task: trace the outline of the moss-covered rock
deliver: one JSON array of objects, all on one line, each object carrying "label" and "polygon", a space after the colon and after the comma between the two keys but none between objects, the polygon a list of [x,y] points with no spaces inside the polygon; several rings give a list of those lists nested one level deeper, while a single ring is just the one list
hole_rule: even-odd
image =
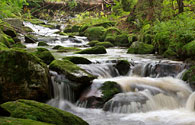
[{"label": "moss-covered rock", "polygon": [[60,47],[56,50],[59,50],[56,52],[70,52],[79,51],[81,49],[74,47]]},{"label": "moss-covered rock", "polygon": [[105,37],[104,41],[108,41],[112,43],[113,44],[115,44],[116,36],[109,35]]},{"label": "moss-covered rock", "polygon": [[100,88],[101,92],[102,92],[102,96],[101,97],[104,101],[105,102],[112,98],[115,94],[122,92],[122,90],[120,86],[120,85],[115,82],[111,81],[108,81],[104,83],[103,84]]},{"label": "moss-covered rock", "polygon": [[18,43],[11,45],[11,48],[26,48],[26,46],[21,43]]},{"label": "moss-covered rock", "polygon": [[118,71],[120,75],[127,75],[127,73],[128,73],[130,69],[130,65],[128,61],[126,60],[119,60],[116,64],[115,66]]},{"label": "moss-covered rock", "polygon": [[45,64],[38,58],[33,55],[26,52],[18,49],[17,50],[11,49],[7,49],[9,50],[1,50],[0,53],[0,103],[3,102],[20,99],[22,98],[27,99],[32,99],[42,101],[47,99],[50,98],[50,87],[49,85],[51,80],[49,75],[49,71]]},{"label": "moss-covered rock", "polygon": [[49,46],[46,42],[42,41],[41,40],[38,44],[38,46]]},{"label": "moss-covered rock", "polygon": [[30,100],[25,100],[21,99],[13,102],[6,102],[0,106],[9,112],[10,112],[11,116],[11,117],[27,119],[35,120],[37,121],[49,123],[59,125],[85,125],[89,124],[85,122],[85,121],[78,117],[72,114],[50,106],[46,104]]},{"label": "moss-covered rock", "polygon": [[92,27],[88,28],[85,32],[85,36],[90,40],[96,40],[103,41],[104,38],[102,37],[104,37],[105,29],[104,27]]},{"label": "moss-covered rock", "polygon": [[67,60],[62,60],[64,61],[59,60],[55,60],[50,64],[49,68],[54,71],[58,71],[57,72],[65,75],[69,80],[80,83],[85,83],[86,85],[91,83],[92,80],[96,78],[96,77],[90,74],[81,68],[79,67],[75,64]]},{"label": "moss-covered rock", "polygon": [[104,48],[106,47],[100,46],[97,46],[89,48],[76,52],[76,54],[103,54],[107,53],[106,49]]},{"label": "moss-covered rock", "polygon": [[85,29],[86,31],[89,26],[88,25],[84,25],[80,27],[79,33],[81,33],[85,31]]},{"label": "moss-covered rock", "polygon": [[106,38],[108,36],[114,36],[122,34],[121,33],[121,31],[115,27],[111,27],[109,28],[108,28],[104,34],[104,38]]},{"label": "moss-covered rock", "polygon": [[108,42],[104,41],[106,42],[101,42],[94,44],[97,46],[104,46],[106,48],[113,47],[114,45],[112,43]]},{"label": "moss-covered rock", "polygon": [[154,48],[153,45],[142,43],[144,42],[135,42],[129,47],[131,48],[129,48],[127,53],[134,54],[152,54],[154,52]]},{"label": "moss-covered rock", "polygon": [[75,64],[89,64],[93,63],[89,60],[83,57],[73,56],[66,56],[68,57],[64,57],[63,60],[66,59],[64,60],[68,60]]},{"label": "moss-covered rock", "polygon": [[14,40],[10,37],[0,31],[0,43],[4,43],[6,46],[10,48],[12,44],[15,44]]},{"label": "moss-covered rock", "polygon": [[27,21],[31,23],[36,25],[45,24],[45,22],[39,19],[25,19],[25,21]]},{"label": "moss-covered rock", "polygon": [[37,48],[37,50],[34,54],[42,60],[43,60],[43,62],[49,65],[55,58],[54,57],[49,50],[48,50],[44,48]]},{"label": "moss-covered rock", "polygon": [[129,43],[132,43],[138,41],[138,39],[137,35],[133,34],[132,34],[128,37]]},{"label": "moss-covered rock", "polygon": [[126,34],[120,34],[122,35],[117,35],[115,41],[115,43],[113,43],[117,46],[124,47],[129,47],[130,45],[130,43],[128,39],[128,35]]},{"label": "moss-covered rock", "polygon": [[36,43],[38,41],[37,38],[33,35],[26,35],[25,38],[25,43]]},{"label": "moss-covered rock", "polygon": [[169,58],[173,58],[173,59],[177,57],[177,53],[170,48],[168,48],[163,54],[164,57]]},{"label": "moss-covered rock", "polygon": [[0,117],[0,124],[3,125],[51,125],[53,124],[45,123],[46,122],[41,122],[29,119],[24,119],[9,117]]},{"label": "moss-covered rock", "polygon": [[34,31],[29,27],[25,26],[24,26],[22,28],[23,31],[29,33]]},{"label": "moss-covered rock", "polygon": [[61,47],[63,46],[57,45],[52,48],[53,49],[57,50]]},{"label": "moss-covered rock", "polygon": [[92,41],[90,41],[87,45],[91,46],[89,47],[94,47],[96,44],[100,42],[101,41],[94,40]]},{"label": "moss-covered rock", "polygon": [[187,57],[188,58],[195,58],[195,39],[194,41],[190,42],[183,47],[183,55]]},{"label": "moss-covered rock", "polygon": [[5,44],[0,42],[0,50],[8,49],[8,48]]},{"label": "moss-covered rock", "polygon": [[195,66],[193,66],[187,70],[184,74],[184,75],[182,79],[185,81],[189,83],[192,89],[195,90]]},{"label": "moss-covered rock", "polygon": [[[8,23],[6,22],[0,21],[0,30],[2,31],[7,35],[11,37],[12,37],[12,38],[17,36],[16,32],[12,26]],[[15,26],[14,24],[13,26]]]}]

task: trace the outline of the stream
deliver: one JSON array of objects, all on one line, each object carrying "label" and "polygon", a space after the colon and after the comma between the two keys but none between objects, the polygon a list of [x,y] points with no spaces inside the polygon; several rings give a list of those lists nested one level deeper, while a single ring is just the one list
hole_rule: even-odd
[{"label": "stream", "polygon": [[[185,82],[180,79],[187,66],[184,62],[168,60],[159,56],[151,55],[127,54],[127,49],[115,47],[106,49],[108,54],[74,54],[73,52],[63,53],[59,53],[52,49],[54,46],[59,45],[66,47],[78,47],[82,49],[87,48],[87,43],[89,42],[86,37],[76,36],[73,38],[68,38],[68,36],[62,36],[54,33],[59,29],[51,29],[25,22],[24,25],[31,28],[40,41],[46,41],[50,46],[45,48],[49,49],[56,59],[60,59],[66,56],[82,56],[92,61],[92,64],[80,65],[79,66],[92,74],[98,76],[98,78],[94,80],[92,84],[86,92],[80,96],[85,96],[85,98],[92,97],[101,97],[101,93],[98,88],[106,81],[115,81],[121,86],[123,93],[116,94],[112,99],[105,103],[103,109],[87,108],[89,101],[78,100],[74,103],[75,97],[75,93],[68,84],[64,84],[67,80],[62,76],[55,72],[51,71],[53,88],[54,94],[54,98],[48,101],[47,104],[72,113],[82,118],[91,125],[195,125],[195,116],[194,107],[195,95]],[[114,66],[118,60],[128,60],[130,63],[130,68],[128,74],[125,76],[120,76],[117,70]],[[37,43],[31,44],[24,43],[28,49],[38,48]]]}]

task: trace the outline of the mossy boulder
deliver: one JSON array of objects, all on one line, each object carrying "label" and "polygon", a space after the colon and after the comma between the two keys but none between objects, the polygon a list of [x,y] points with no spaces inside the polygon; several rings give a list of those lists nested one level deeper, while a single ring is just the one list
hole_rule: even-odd
[{"label": "mossy boulder", "polygon": [[183,48],[183,55],[188,58],[195,58],[195,39],[194,41],[187,43]]},{"label": "mossy boulder", "polygon": [[52,55],[50,51],[44,48],[37,48],[37,50],[34,54],[38,57],[45,63],[49,65],[53,60],[55,60],[54,56]]},{"label": "mossy boulder", "polygon": [[103,54],[107,53],[106,49],[104,48],[106,47],[100,46],[97,46],[89,48],[76,52],[76,54]]},{"label": "mossy boulder", "polygon": [[130,69],[130,65],[128,61],[126,60],[119,60],[116,64],[115,66],[118,71],[120,75],[127,75],[127,73],[128,73]]},{"label": "mossy boulder", "polygon": [[10,112],[11,116],[12,117],[25,119],[29,119],[52,124],[61,125],[89,125],[85,121],[78,117],[72,114],[53,107],[46,104],[30,100],[25,100],[21,99],[16,101],[11,102],[7,102],[3,104],[0,106],[9,112]]},{"label": "mossy boulder", "polygon": [[44,24],[42,25],[47,24],[45,22],[39,19],[34,19],[36,18],[32,19],[25,19],[25,21],[27,21],[33,24],[38,25]]},{"label": "mossy boulder", "polygon": [[96,78],[96,77],[90,74],[83,69],[79,67],[75,64],[71,62],[68,60],[55,60],[50,64],[49,68],[52,70],[65,75],[69,80],[80,83],[91,84],[91,81]]},{"label": "mossy boulder", "polygon": [[51,125],[53,124],[45,123],[46,122],[41,122],[29,119],[24,119],[9,117],[0,117],[0,124],[3,125]]},{"label": "mossy boulder", "polygon": [[51,80],[49,75],[49,71],[46,65],[38,58],[31,54],[19,49],[15,50],[16,49],[8,49],[6,50],[1,50],[0,53],[0,103],[3,102],[20,99],[22,98],[27,99],[32,99],[36,100],[41,101],[47,100],[50,96],[50,86]]},{"label": "mossy boulder", "polygon": [[120,86],[120,85],[115,82],[111,81],[106,81],[108,82],[104,82],[102,86],[101,85],[100,89],[102,93],[102,96],[101,97],[104,101],[105,102],[112,98],[114,95],[119,93],[123,91],[122,90]]},{"label": "mossy boulder", "polygon": [[15,41],[10,37],[0,31],[0,43],[4,43],[6,46],[10,48],[12,44],[15,44]]},{"label": "mossy boulder", "polygon": [[33,32],[33,31],[30,27],[24,26],[22,28],[23,31],[29,33]]},{"label": "mossy boulder", "polygon": [[86,29],[90,26],[86,25],[84,25],[80,27],[79,32],[80,33],[84,32],[86,30],[88,30]]},{"label": "mossy boulder", "polygon": [[100,42],[101,41],[94,40],[92,41],[90,41],[87,45],[91,46],[89,47],[94,47],[96,44]]},{"label": "mossy boulder", "polygon": [[49,46],[46,42],[42,41],[41,40],[38,44],[38,46]]},{"label": "mossy boulder", "polygon": [[104,41],[106,42],[101,42],[94,44],[97,46],[104,46],[106,48],[113,47],[114,45],[112,43],[108,42]]},{"label": "mossy boulder", "polygon": [[104,37],[105,29],[104,27],[92,27],[88,28],[85,32],[85,36],[90,40],[96,40],[103,41],[104,38],[102,37]]},{"label": "mossy boulder", "polygon": [[[7,35],[11,37],[12,37],[12,38],[17,36],[17,34],[15,30],[9,23],[2,21],[0,21],[0,30],[2,31]],[[14,24],[13,26],[15,26]]]},{"label": "mossy boulder", "polygon": [[66,56],[68,57],[64,57],[63,60],[68,60],[75,64],[89,64],[93,63],[89,60],[83,57],[73,56]]},{"label": "mossy boulder", "polygon": [[121,33],[121,32],[118,28],[114,27],[111,27],[107,29],[104,34],[104,38],[106,38],[108,36],[114,36],[122,34]]},{"label": "mossy boulder", "polygon": [[173,59],[177,57],[177,53],[175,51],[170,48],[168,48],[163,54],[164,57],[168,58],[172,58]]},{"label": "mossy boulder", "polygon": [[115,44],[116,36],[109,35],[105,37],[104,41],[108,41],[112,43],[113,44]]},{"label": "mossy boulder", "polygon": [[141,42],[135,42],[129,47],[131,48],[129,48],[127,53],[134,54],[152,54],[154,51],[154,46],[152,45]]},{"label": "mossy boulder", "polygon": [[185,81],[189,83],[192,89],[195,90],[195,66],[193,66],[187,70],[184,74],[184,75],[182,79]]},{"label": "mossy boulder", "polygon": [[128,35],[126,34],[120,34],[122,35],[117,35],[115,41],[115,43],[113,43],[117,46],[124,47],[129,47],[130,45],[130,43],[128,39]]},{"label": "mossy boulder", "polygon": [[25,38],[25,43],[34,43],[38,42],[37,38],[33,35],[26,35]]},{"label": "mossy boulder", "polygon": [[74,47],[59,47],[57,50],[57,52],[70,52],[79,51],[81,49]]}]

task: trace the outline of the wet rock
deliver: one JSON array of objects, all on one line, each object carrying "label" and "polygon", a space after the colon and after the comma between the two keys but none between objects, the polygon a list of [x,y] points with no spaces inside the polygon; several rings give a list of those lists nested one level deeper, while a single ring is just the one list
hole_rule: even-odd
[{"label": "wet rock", "polygon": [[30,27],[24,26],[22,28],[23,31],[29,33],[33,32],[33,31]]},{"label": "wet rock", "polygon": [[66,56],[68,57],[64,57],[63,60],[66,59],[64,60],[68,60],[75,64],[89,64],[93,63],[89,60],[83,57],[71,56]]},{"label": "wet rock", "polygon": [[48,68],[46,66],[40,59],[22,50],[16,49],[18,50],[10,49],[8,50],[1,50],[0,53],[0,102],[5,102],[7,101],[21,99],[21,98],[28,99],[32,99],[40,101],[46,100],[51,97],[50,96],[50,80]]},{"label": "wet rock", "polygon": [[65,75],[69,80],[80,83],[85,83],[87,87],[90,83],[91,85],[91,81],[96,78],[96,77],[90,74],[81,68],[79,67],[75,64],[67,60],[62,60],[64,61],[59,60],[55,60],[50,64],[49,68],[52,70]]},{"label": "wet rock", "polygon": [[46,42],[42,41],[41,40],[38,44],[38,46],[49,46]]},{"label": "wet rock", "polygon": [[61,47],[63,47],[59,45],[55,46],[51,49],[53,49],[57,50]]},{"label": "wet rock", "polygon": [[26,48],[26,46],[21,43],[18,43],[11,45],[11,48]]},{"label": "wet rock", "polygon": [[25,43],[36,43],[38,41],[36,37],[32,35],[26,35],[25,38]]},{"label": "wet rock", "polygon": [[57,52],[70,52],[79,51],[81,49],[74,47],[59,47],[57,50]]},{"label": "wet rock", "polygon": [[107,53],[105,47],[101,46],[97,46],[89,48],[76,52],[78,54],[103,54]]},{"label": "wet rock", "polygon": [[52,55],[50,51],[44,48],[37,48],[37,50],[34,54],[42,60],[42,61],[48,65],[54,60],[55,60],[54,56]]},{"label": "wet rock", "polygon": [[102,37],[104,37],[105,29],[104,27],[91,27],[87,29],[84,34],[85,34],[86,37],[90,40],[96,40],[103,41],[104,38]]},{"label": "wet rock", "polygon": [[154,48],[153,45],[142,43],[144,42],[136,42],[132,43],[132,44],[128,50],[127,54],[128,53],[133,54],[152,54],[154,52]]},{"label": "wet rock", "polygon": [[127,74],[130,70],[130,65],[128,61],[126,60],[121,60],[117,62],[115,66],[118,71],[120,75],[127,75]]},{"label": "wet rock", "polygon": [[104,41],[106,42],[101,42],[94,44],[97,46],[104,46],[105,48],[109,48],[114,46],[112,43],[108,42]]},{"label": "wet rock", "polygon": [[190,86],[194,91],[195,89],[195,66],[193,66],[187,70],[184,74],[183,78],[182,79],[187,82],[188,82]]},{"label": "wet rock", "polygon": [[63,125],[87,125],[89,124],[80,118],[72,114],[53,107],[46,104],[30,100],[25,100],[21,99],[13,102],[6,102],[0,106],[9,112],[10,112],[11,116],[12,117],[25,119],[29,119],[52,124]]}]

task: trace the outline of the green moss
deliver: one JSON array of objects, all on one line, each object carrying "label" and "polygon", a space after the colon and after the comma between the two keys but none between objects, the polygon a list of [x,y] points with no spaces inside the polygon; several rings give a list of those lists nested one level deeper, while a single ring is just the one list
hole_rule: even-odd
[{"label": "green moss", "polygon": [[114,44],[115,44],[115,42],[116,36],[109,35],[105,37],[104,41],[108,41]]},{"label": "green moss", "polygon": [[190,58],[195,58],[195,40],[191,42],[190,42],[183,47],[183,55]]},{"label": "green moss", "polygon": [[96,44],[100,42],[101,41],[94,40],[92,41],[91,41],[86,45],[89,45],[91,47],[95,46]]},{"label": "green moss", "polygon": [[108,81],[104,83],[103,84],[100,88],[100,89],[102,92],[102,97],[104,101],[105,102],[112,98],[115,94],[122,92],[120,85],[119,86],[116,82],[110,81]]},{"label": "green moss", "polygon": [[5,45],[5,44],[0,42],[0,50],[4,50],[9,48]]},{"label": "green moss", "polygon": [[22,28],[23,31],[30,33],[28,32],[33,32],[33,31],[30,27],[24,26]]},{"label": "green moss", "polygon": [[7,102],[1,105],[1,107],[11,113],[11,117],[27,119],[30,119],[43,122],[60,125],[87,125],[87,123],[80,118],[72,114],[61,110],[50,106],[46,104],[30,100],[21,100],[23,99],[12,102]]},{"label": "green moss", "polygon": [[108,28],[104,34],[104,38],[106,38],[108,36],[114,36],[122,34],[121,33],[121,31],[115,27],[111,27],[109,28]]},{"label": "green moss", "polygon": [[36,25],[45,24],[45,22],[39,19],[25,19],[25,21],[27,21],[31,23]]},{"label": "green moss", "polygon": [[136,41],[138,41],[138,39],[137,35],[133,34],[131,34],[128,38],[129,42],[132,43]]},{"label": "green moss", "polygon": [[12,37],[16,37],[17,35],[15,30],[14,29],[9,23],[5,22],[0,22],[0,30],[4,32],[2,33],[4,33],[9,36]]},{"label": "green moss", "polygon": [[85,29],[86,31],[89,26],[85,25],[83,25],[82,27],[81,25],[79,32],[81,33],[85,31]]},{"label": "green moss", "polygon": [[23,119],[8,117],[0,117],[0,124],[3,125],[52,125],[52,124],[41,122],[36,121],[28,119]]},{"label": "green moss", "polygon": [[130,65],[128,61],[126,60],[121,60],[117,62],[116,66],[115,66],[118,71],[120,75],[127,75],[127,73],[128,73],[130,69]]},{"label": "green moss", "polygon": [[10,48],[12,44],[16,43],[14,41],[14,40],[5,34],[1,32],[0,33],[0,43],[4,43],[6,46]]},{"label": "green moss", "polygon": [[36,37],[33,35],[25,35],[25,43],[36,43],[38,41],[37,37]]},{"label": "green moss", "polygon": [[41,40],[38,44],[38,46],[49,46],[46,42],[42,41]]},{"label": "green moss", "polygon": [[129,47],[131,48],[129,48],[127,53],[136,54],[152,54],[154,52],[154,48],[153,45],[147,44],[140,42],[135,42]]},{"label": "green moss", "polygon": [[115,46],[111,43],[109,42],[100,42],[95,44],[97,45],[95,46],[105,46],[103,47],[107,48]]},{"label": "green moss", "polygon": [[92,27],[88,28],[85,32],[85,36],[90,40],[97,40],[102,41],[104,36],[103,36],[105,32],[105,28],[103,27]]},{"label": "green moss", "polygon": [[55,58],[54,57],[49,50],[48,50],[44,48],[37,48],[37,50],[34,54],[42,60],[43,60],[43,62],[49,65]]},{"label": "green moss", "polygon": [[164,57],[169,58],[176,58],[177,57],[177,53],[171,49],[169,47],[163,54]]},{"label": "green moss", "polygon": [[105,47],[101,46],[97,46],[89,48],[76,52],[76,54],[103,54],[107,53]]},{"label": "green moss", "polygon": [[128,39],[128,35],[126,34],[120,34],[122,35],[117,35],[115,41],[115,45],[118,46],[125,47],[129,47],[130,45],[130,43]]},{"label": "green moss", "polygon": [[68,60],[75,64],[89,64],[93,63],[89,60],[83,57],[71,56],[67,56],[69,57],[64,57],[63,60],[66,59],[64,60]]},{"label": "green moss", "polygon": [[74,47],[59,47],[58,50],[58,52],[70,52],[79,51],[81,49]]},{"label": "green moss", "polygon": [[96,77],[90,74],[81,68],[77,66],[77,65],[73,63],[68,60],[62,60],[64,61],[58,60],[54,60],[50,65],[49,67],[50,69],[58,72],[59,73],[61,73],[65,75],[69,80],[81,83],[85,83],[86,84],[88,83],[95,78],[96,78]]},{"label": "green moss", "polygon": [[80,30],[80,26],[76,25],[75,24],[72,28],[72,32],[79,32]]}]

